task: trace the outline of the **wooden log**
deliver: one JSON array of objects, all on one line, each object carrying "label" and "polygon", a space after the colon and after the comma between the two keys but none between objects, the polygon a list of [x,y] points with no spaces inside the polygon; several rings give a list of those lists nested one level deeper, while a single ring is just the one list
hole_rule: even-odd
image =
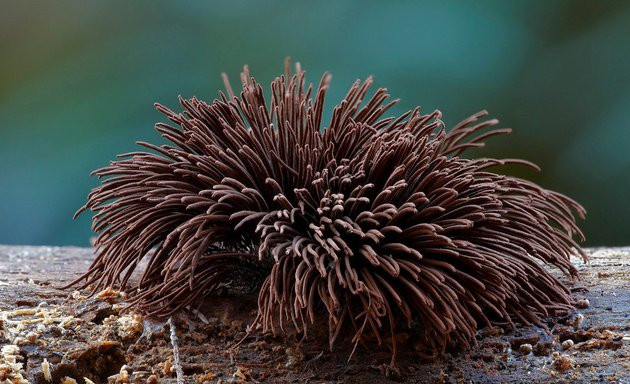
[{"label": "wooden log", "polygon": [[549,333],[537,327],[527,327],[504,333],[499,329],[480,330],[478,345],[471,350],[450,353],[430,361],[420,359],[412,350],[401,354],[398,367],[393,370],[387,367],[389,352],[386,347],[374,349],[371,345],[362,346],[348,363],[349,350],[340,347],[331,352],[327,349],[325,332],[320,343],[317,333],[301,344],[294,334],[287,337],[252,334],[246,337],[246,325],[255,315],[256,297],[213,298],[202,308],[178,315],[170,322],[146,318],[134,308],[125,309],[125,293],[109,290],[88,298],[87,292],[59,289],[86,270],[94,256],[91,249],[72,247],[30,247],[0,246],[0,381],[41,383],[104,382],[118,383],[185,382],[358,382],[388,382],[392,379],[408,382],[571,382],[630,382],[630,248],[597,248],[588,250],[591,260],[588,266],[575,258],[582,280],[572,287],[580,307],[572,314],[549,322]]}]

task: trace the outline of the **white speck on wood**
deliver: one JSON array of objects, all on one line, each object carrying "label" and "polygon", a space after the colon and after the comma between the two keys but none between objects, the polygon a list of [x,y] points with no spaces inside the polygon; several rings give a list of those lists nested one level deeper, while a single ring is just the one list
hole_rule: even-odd
[{"label": "white speck on wood", "polygon": [[174,367],[176,371],[177,384],[184,384],[184,376],[180,361],[179,352],[178,339],[176,333],[176,328],[172,321],[172,317],[169,317],[167,323],[170,329],[170,337],[171,343],[173,350],[173,357]]}]

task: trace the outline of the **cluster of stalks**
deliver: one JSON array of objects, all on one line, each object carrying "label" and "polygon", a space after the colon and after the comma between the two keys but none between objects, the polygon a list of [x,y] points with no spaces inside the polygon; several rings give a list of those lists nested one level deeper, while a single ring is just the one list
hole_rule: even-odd
[{"label": "cluster of stalks", "polygon": [[[460,158],[466,149],[482,147],[488,137],[511,132],[507,129],[495,129],[498,120],[486,119],[487,112],[479,112],[446,131],[439,110],[425,115],[417,108],[394,118],[385,114],[395,103],[382,87],[367,98],[372,79],[357,81],[333,111],[330,122],[324,124],[324,101],[331,77],[326,73],[316,88],[307,84],[299,63],[293,75],[287,63],[286,73],[272,81],[270,101],[265,100],[263,89],[244,69],[241,94],[235,96],[225,77],[227,92],[209,104],[196,98],[180,99],[182,114],[157,104],[170,122],[155,125],[169,144],[158,146],[144,142],[137,143],[150,150],[119,155],[122,159],[94,172],[103,182],[90,193],[85,209],[94,211],[93,230],[99,233],[96,243],[97,258],[79,282],[94,289],[117,287],[131,291],[133,300],[150,315],[167,316],[225,288],[258,292],[258,313],[251,328],[273,333],[292,327],[305,336],[312,325],[327,320],[330,346],[344,331],[354,345],[366,338],[391,340],[392,360],[396,360],[396,333],[404,329],[420,334],[429,351],[440,353],[451,340],[470,345],[479,327],[496,324],[539,324],[546,317],[572,308],[568,289],[542,266],[549,263],[574,278],[578,275],[569,258],[576,250],[586,257],[572,237],[583,238],[573,215],[584,216],[584,208],[569,198],[528,181],[491,172],[490,168],[507,164],[536,165],[520,159]],[[130,285],[130,277],[144,257],[149,261],[138,281]]]}]

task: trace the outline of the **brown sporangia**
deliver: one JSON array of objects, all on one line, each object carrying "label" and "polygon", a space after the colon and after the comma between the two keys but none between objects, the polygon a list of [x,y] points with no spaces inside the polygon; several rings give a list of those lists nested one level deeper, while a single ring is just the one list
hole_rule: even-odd
[{"label": "brown sporangia", "polygon": [[[396,333],[403,330],[420,336],[429,351],[441,352],[450,341],[471,345],[479,328],[492,325],[539,324],[546,317],[573,308],[569,290],[541,264],[553,265],[575,279],[578,273],[568,258],[576,252],[587,258],[572,237],[584,238],[574,219],[585,215],[584,208],[569,198],[523,179],[494,173],[494,166],[516,164],[539,168],[526,160],[460,157],[467,149],[483,147],[485,139],[511,131],[494,128],[498,122],[480,111],[447,131],[438,110],[424,115],[418,107],[399,116],[385,115],[395,103],[382,87],[367,97],[373,79],[357,81],[334,108],[329,122],[324,122],[324,102],[331,75],[325,74],[317,87],[307,84],[299,63],[292,75],[287,61],[286,72],[271,83],[271,99],[266,101],[262,87],[245,69],[241,76],[242,91],[235,96],[225,76],[227,92],[209,104],[196,98],[179,100],[184,112],[178,113],[156,103],[169,122],[155,125],[168,143],[160,146],[138,141],[147,150],[124,154],[109,166],[93,172],[104,181],[90,193],[87,204],[78,211],[93,210],[97,258],[78,283],[98,291],[112,286],[130,292],[131,300],[150,315],[166,316],[227,288],[258,292],[258,313],[251,328],[274,332],[292,327],[305,335],[314,323],[328,325],[330,347],[344,331],[355,345],[368,337],[391,344],[393,362],[396,358]],[[137,284],[128,281],[143,257],[149,262]]]}]

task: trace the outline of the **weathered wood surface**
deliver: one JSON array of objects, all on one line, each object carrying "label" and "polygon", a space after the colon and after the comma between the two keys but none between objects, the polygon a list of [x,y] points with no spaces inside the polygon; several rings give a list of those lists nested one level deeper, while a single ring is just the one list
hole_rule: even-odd
[{"label": "weathered wood surface", "polygon": [[411,353],[401,356],[399,372],[387,372],[388,350],[360,349],[350,362],[346,362],[349,352],[343,348],[330,353],[324,344],[311,341],[301,344],[293,339],[258,335],[250,336],[237,349],[229,350],[245,333],[245,326],[255,310],[255,298],[214,300],[202,315],[188,314],[174,318],[179,358],[174,357],[174,347],[168,323],[143,318],[138,312],[123,309],[123,298],[116,292],[106,292],[97,297],[87,298],[85,294],[57,288],[79,276],[88,266],[93,257],[91,249],[71,247],[26,247],[0,246],[0,346],[4,347],[0,360],[0,381],[19,382],[20,376],[34,383],[46,383],[44,359],[51,364],[52,381],[57,384],[67,375],[84,384],[84,377],[96,382],[158,382],[177,382],[178,367],[185,382],[386,382],[399,378],[407,382],[601,382],[630,383],[630,248],[589,249],[591,260],[588,266],[575,259],[583,279],[572,288],[576,297],[586,299],[590,304],[568,316],[549,323],[551,334],[533,326],[504,334],[496,330],[484,330],[474,350],[449,354],[434,361],[421,361]]}]

